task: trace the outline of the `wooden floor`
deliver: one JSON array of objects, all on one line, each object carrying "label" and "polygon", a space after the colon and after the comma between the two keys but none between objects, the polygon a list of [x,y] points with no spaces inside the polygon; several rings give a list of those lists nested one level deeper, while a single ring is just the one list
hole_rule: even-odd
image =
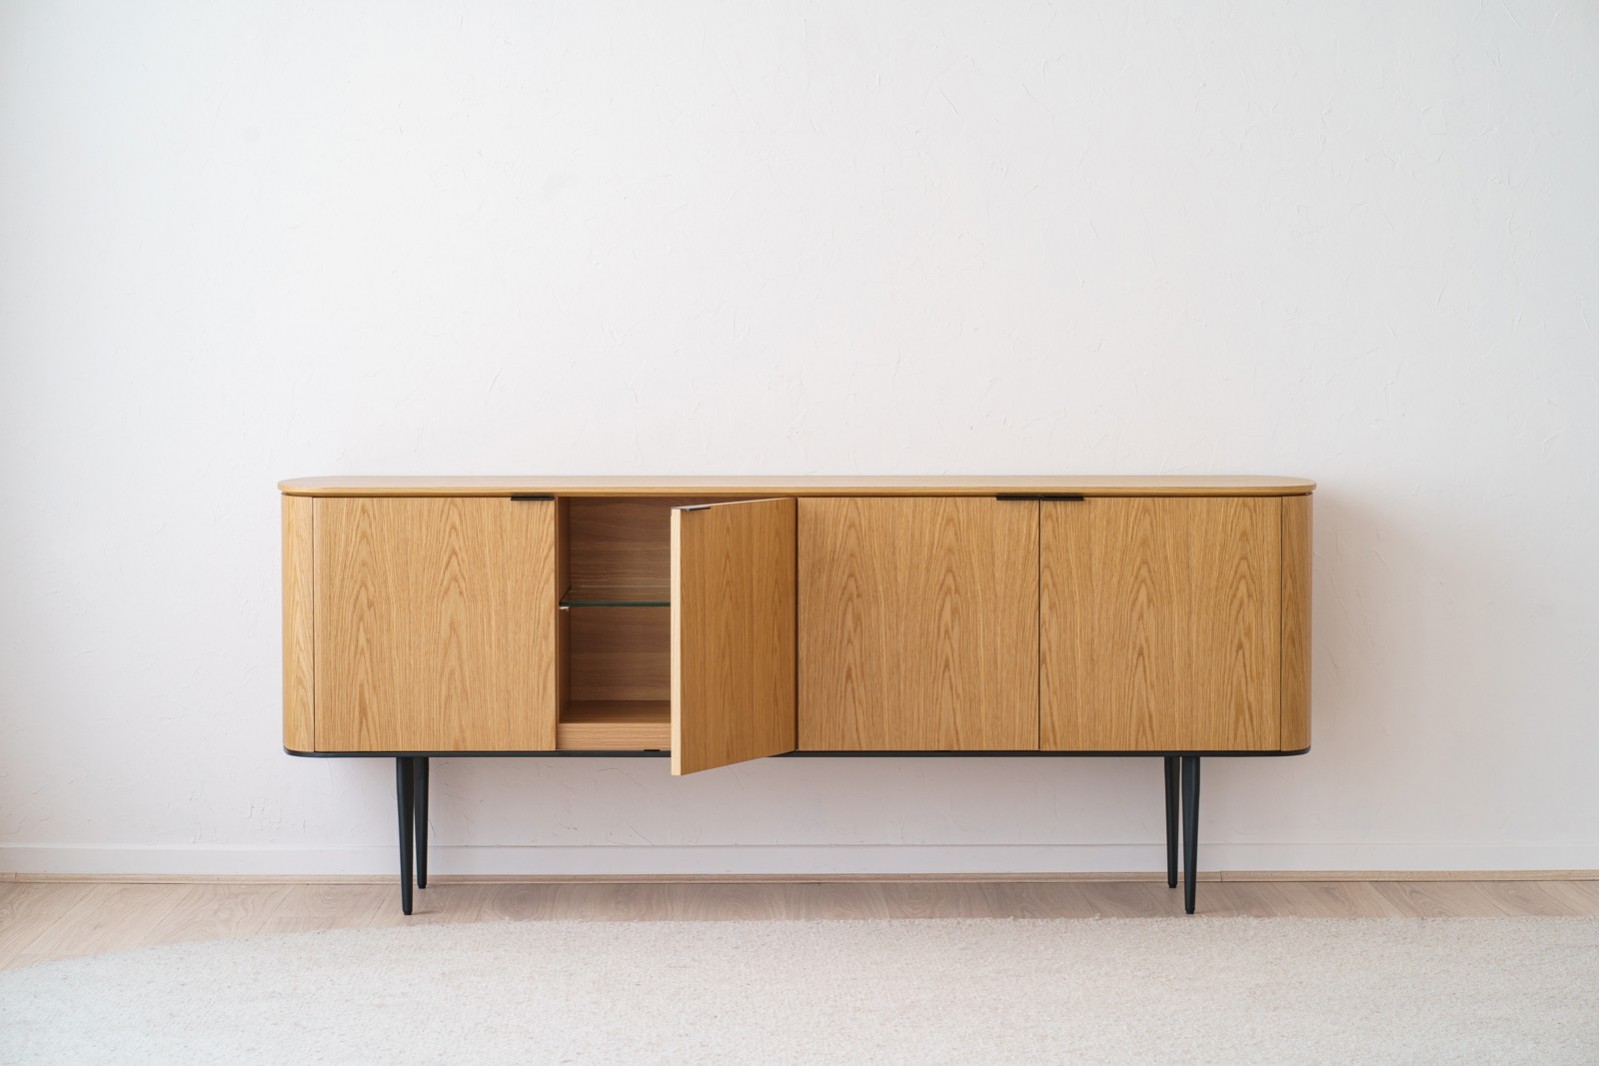
[{"label": "wooden floor", "polygon": [[[1181,893],[1158,880],[920,880],[705,882],[514,882],[448,881],[417,893],[416,914],[407,919],[399,911],[398,888],[393,883],[216,882],[190,883],[0,880],[0,969],[166,943],[315,930],[514,919],[644,920],[1160,917],[1182,915]],[[1199,914],[1214,916],[1307,917],[1402,917],[1594,916],[1598,906],[1595,880],[1205,880],[1198,885]]]}]

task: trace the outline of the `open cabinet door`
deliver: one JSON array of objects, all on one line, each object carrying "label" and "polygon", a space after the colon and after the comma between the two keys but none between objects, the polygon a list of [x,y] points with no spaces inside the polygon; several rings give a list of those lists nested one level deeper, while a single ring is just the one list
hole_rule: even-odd
[{"label": "open cabinet door", "polygon": [[675,508],[671,517],[671,773],[680,775],[790,751],[796,746],[796,501],[784,498]]}]

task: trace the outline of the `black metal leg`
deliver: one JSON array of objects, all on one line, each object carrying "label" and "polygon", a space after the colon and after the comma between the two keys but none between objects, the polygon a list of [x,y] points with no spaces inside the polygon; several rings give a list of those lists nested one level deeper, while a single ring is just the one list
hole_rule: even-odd
[{"label": "black metal leg", "polygon": [[1167,867],[1167,882],[1170,889],[1177,886],[1180,807],[1179,788],[1180,769],[1178,756],[1165,756],[1163,769],[1165,785]]},{"label": "black metal leg", "polygon": [[1198,814],[1200,787],[1200,760],[1198,756],[1187,755],[1182,757],[1181,782],[1183,797],[1182,815],[1184,842],[1184,896],[1186,913],[1193,915],[1195,908]]},{"label": "black metal leg", "polygon": [[415,819],[415,850],[416,882],[418,889],[425,889],[427,881],[427,858],[429,791],[429,759],[425,757],[414,757]]},{"label": "black metal leg", "polygon": [[414,840],[414,771],[410,757],[396,757],[396,786],[399,823],[399,838],[402,912],[407,915],[412,914],[412,864]]}]

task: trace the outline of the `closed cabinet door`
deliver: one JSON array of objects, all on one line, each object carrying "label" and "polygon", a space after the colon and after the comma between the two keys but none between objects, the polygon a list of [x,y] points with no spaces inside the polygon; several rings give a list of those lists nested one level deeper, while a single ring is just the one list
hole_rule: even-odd
[{"label": "closed cabinet door", "polygon": [[1278,498],[1093,498],[1074,502],[1045,501],[1040,506],[1040,646],[1041,746],[1047,750],[1116,751],[1223,751],[1278,750],[1282,571],[1280,564],[1282,501]]},{"label": "closed cabinet door", "polygon": [[975,497],[932,498],[806,498],[799,500],[799,743],[802,750],[835,751],[876,750],[1032,750],[1038,748],[1038,501]]},{"label": "closed cabinet door", "polygon": [[318,498],[314,505],[314,731],[319,751],[513,751],[554,749],[557,712],[556,661],[556,526],[554,501],[499,498]]},{"label": "closed cabinet door", "polygon": [[796,737],[795,682],[796,573],[795,568],[796,502],[792,497],[677,507],[670,516],[670,597],[671,773],[681,775],[794,750]]}]

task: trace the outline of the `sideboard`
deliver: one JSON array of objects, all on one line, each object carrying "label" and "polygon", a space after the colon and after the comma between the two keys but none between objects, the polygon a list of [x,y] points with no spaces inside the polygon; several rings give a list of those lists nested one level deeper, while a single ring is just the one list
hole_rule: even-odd
[{"label": "sideboard", "polygon": [[292,755],[395,758],[402,910],[412,913],[412,886],[426,887],[429,757],[665,755],[675,776],[771,756],[971,756],[1150,755],[1164,760],[1168,886],[1176,887],[1181,820],[1185,912],[1194,913],[1201,757],[1299,755],[1310,748],[1311,481],[1280,477],[341,477],[282,481],[284,746]]}]

